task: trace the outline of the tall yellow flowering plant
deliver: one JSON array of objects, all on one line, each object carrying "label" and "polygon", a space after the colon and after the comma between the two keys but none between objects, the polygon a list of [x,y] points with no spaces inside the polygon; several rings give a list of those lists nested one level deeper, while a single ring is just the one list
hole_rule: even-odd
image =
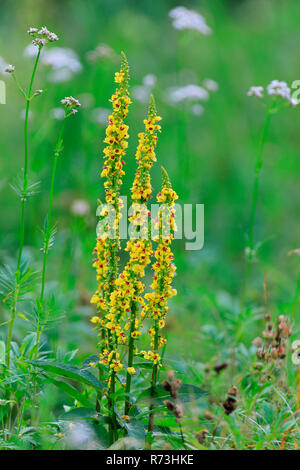
[{"label": "tall yellow flowering plant", "polygon": [[[104,185],[106,203],[114,208],[115,218],[112,226],[106,225],[104,233],[99,234],[94,252],[96,256],[93,264],[97,272],[98,287],[90,302],[96,304],[100,315],[92,318],[93,323],[99,324],[101,338],[100,357],[106,356],[111,359],[112,364],[118,362],[118,354],[114,349],[116,340],[114,319],[110,310],[110,296],[114,289],[118,271],[118,258],[117,254],[120,247],[119,232],[120,206],[121,208],[120,190],[122,183],[124,159],[128,143],[128,127],[124,122],[128,112],[128,108],[131,103],[128,90],[129,84],[129,69],[126,57],[122,52],[121,70],[115,74],[115,81],[119,86],[111,98],[113,113],[109,117],[109,121],[104,141],[107,145],[104,151],[104,164],[101,177],[106,178]],[[110,394],[114,395],[115,385],[115,372],[117,367],[113,367],[110,379]],[[114,402],[110,399],[110,406],[114,422]],[[105,207],[98,215],[105,216]],[[110,236],[113,230],[114,236]]]},{"label": "tall yellow flowering plant", "polygon": [[[129,254],[129,258],[123,270],[118,274],[118,254],[120,247],[119,223],[121,216],[122,201],[120,197],[120,188],[122,183],[124,158],[127,146],[128,126],[124,124],[130,102],[128,90],[129,77],[127,61],[123,53],[121,71],[115,75],[115,80],[120,86],[112,97],[113,113],[109,118],[105,141],[108,146],[104,149],[105,159],[104,166],[101,176],[107,178],[104,184],[106,205],[99,204],[98,213],[104,229],[98,236],[94,253],[94,264],[97,274],[98,289],[90,301],[97,306],[98,313],[91,320],[95,325],[100,337],[99,346],[99,369],[101,378],[106,380],[108,385],[107,400],[110,416],[111,443],[118,438],[117,417],[118,411],[116,406],[117,380],[122,383],[125,404],[123,419],[128,420],[128,414],[132,405],[131,394],[132,377],[136,372],[134,365],[134,356],[151,360],[153,364],[152,384],[154,388],[157,378],[157,371],[160,364],[159,347],[166,341],[159,335],[159,331],[164,325],[164,319],[167,312],[167,301],[176,291],[169,287],[175,271],[172,254],[169,247],[174,229],[174,202],[177,197],[171,186],[167,173],[163,170],[163,187],[156,200],[164,205],[159,212],[159,222],[151,222],[151,212],[148,207],[152,191],[150,171],[156,159],[155,148],[161,127],[158,122],[162,119],[157,114],[154,99],[151,95],[148,114],[144,122],[145,130],[138,135],[139,139],[136,156],[138,166],[131,190],[131,201],[129,238],[125,250]],[[146,319],[151,320],[151,351],[140,351],[135,342],[144,332],[143,323]],[[157,258],[153,266],[155,272],[152,287],[154,293],[143,295],[146,287],[142,280],[153,255]],[[158,245],[154,254],[152,244],[152,231],[153,227],[160,234],[153,239]],[[107,217],[109,212],[108,205],[113,208],[114,218]],[[122,379],[121,372],[126,370],[126,377]],[[166,223],[170,230],[166,230]]]}]

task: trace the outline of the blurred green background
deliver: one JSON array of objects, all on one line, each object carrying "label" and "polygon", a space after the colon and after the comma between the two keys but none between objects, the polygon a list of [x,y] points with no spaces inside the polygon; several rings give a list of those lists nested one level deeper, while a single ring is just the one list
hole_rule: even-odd
[{"label": "blurred green background", "polygon": [[[50,65],[40,64],[35,87],[46,91],[32,103],[30,162],[32,179],[41,181],[41,193],[29,201],[27,209],[26,250],[38,268],[41,264],[39,231],[47,211],[52,155],[58,131],[59,100],[72,94],[83,102],[82,110],[67,125],[64,150],[57,173],[54,217],[58,225],[56,243],[50,257],[48,273],[48,292],[55,292],[57,305],[64,316],[50,335],[50,347],[57,348],[57,338],[64,350],[79,349],[82,356],[95,351],[96,338],[88,320],[93,313],[88,301],[96,286],[91,253],[94,246],[97,198],[104,197],[100,175],[105,127],[103,121],[114,88],[113,75],[119,66],[118,54],[124,49],[130,64],[133,102],[128,118],[130,137],[123,194],[131,187],[136,164],[134,156],[138,132],[142,131],[149,89],[154,93],[163,127],[157,148],[158,164],[153,173],[153,186],[158,192],[160,184],[159,165],[163,164],[168,171],[181,202],[205,204],[205,245],[201,251],[185,251],[183,243],[176,242],[175,251],[178,270],[176,280],[178,295],[171,303],[168,327],[169,353],[202,362],[222,355],[225,347],[235,341],[237,349],[242,341],[249,349],[252,339],[261,328],[259,319],[264,300],[263,285],[265,271],[268,277],[268,308],[274,315],[294,308],[296,283],[299,275],[299,256],[288,256],[289,251],[299,247],[299,127],[300,117],[299,110],[284,109],[273,118],[264,155],[264,163],[254,239],[263,243],[259,251],[259,260],[253,268],[249,294],[250,310],[246,313],[240,312],[239,303],[245,267],[244,249],[249,218],[255,159],[266,110],[258,100],[246,96],[250,85],[266,85],[275,78],[290,83],[299,78],[300,4],[298,0],[202,0],[197,1],[145,0],[0,0],[0,55],[6,63],[14,63],[20,83],[27,86],[33,64],[29,49],[30,39],[26,32],[29,27],[45,25],[61,38],[53,47],[71,48],[76,54],[70,61],[69,77],[63,70],[61,77]],[[9,186],[20,172],[23,162],[23,102],[9,76],[2,77],[7,82],[7,104],[0,107],[1,145],[0,176],[0,262],[17,256],[20,203]],[[212,32],[210,36],[195,31],[178,31],[173,28],[168,12],[179,4],[203,14]],[[218,90],[210,93],[207,101],[187,101],[176,104],[169,101],[169,88],[194,84],[202,87],[207,78],[218,83]],[[24,334],[25,322],[19,318],[16,336]],[[0,306],[1,321],[6,319],[6,313]],[[74,214],[79,206],[85,215]],[[5,328],[1,327],[1,336],[6,336]]]}]

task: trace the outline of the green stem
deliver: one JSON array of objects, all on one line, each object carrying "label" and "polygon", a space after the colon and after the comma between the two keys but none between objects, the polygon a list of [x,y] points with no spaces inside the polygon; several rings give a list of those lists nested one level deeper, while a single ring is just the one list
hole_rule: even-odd
[{"label": "green stem", "polygon": [[16,286],[14,298],[11,309],[11,314],[8,335],[6,364],[8,371],[10,367],[10,359],[11,345],[14,323],[19,292],[18,286],[20,281],[20,269],[24,243],[25,223],[25,210],[26,194],[28,182],[28,157],[29,153],[28,144],[28,131],[29,115],[31,96],[34,80],[36,73],[41,51],[41,47],[39,47],[34,65],[29,87],[27,96],[26,97],[26,104],[24,126],[24,159],[23,182],[23,194],[21,204],[20,238],[19,246],[19,250],[16,271]]},{"label": "green stem", "polygon": [[[157,381],[158,369],[158,363],[154,364],[153,364],[150,394],[152,398],[154,397],[155,389]],[[158,321],[156,318],[154,328],[155,332],[154,337],[154,353],[158,354],[159,334],[159,328]],[[154,414],[153,410],[155,406],[153,402],[150,405],[150,409],[148,425],[148,433],[152,432],[154,427]],[[148,445],[148,449],[151,449],[151,442],[149,442]]]},{"label": "green stem", "polygon": [[[132,337],[132,334],[135,329],[136,314],[137,310],[137,305],[133,300],[131,308],[130,332],[130,333],[128,349],[128,362],[127,366],[128,368],[132,367],[133,363],[134,349],[134,337]],[[132,375],[127,371],[126,382],[126,386],[125,390],[126,394],[125,403],[125,415],[128,415],[131,406],[130,397],[131,383],[132,379]]]},{"label": "green stem", "polygon": [[270,123],[271,116],[273,112],[273,108],[272,107],[268,109],[265,121],[260,139],[255,168],[255,176],[253,185],[252,196],[251,210],[250,214],[249,229],[249,247],[248,245],[249,253],[247,254],[246,269],[244,284],[242,296],[242,306],[244,306],[247,298],[247,294],[248,284],[251,273],[251,269],[253,257],[254,243],[254,227],[256,215],[258,197],[259,191],[259,187],[261,172],[263,164],[263,152],[267,137]]}]

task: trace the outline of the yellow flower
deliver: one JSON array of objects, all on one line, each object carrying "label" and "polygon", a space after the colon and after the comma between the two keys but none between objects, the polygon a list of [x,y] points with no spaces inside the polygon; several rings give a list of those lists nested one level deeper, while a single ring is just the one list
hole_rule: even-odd
[{"label": "yellow flower", "polygon": [[123,369],[123,365],[117,360],[112,360],[111,365],[110,363],[110,368],[114,370],[116,372],[118,372]]},{"label": "yellow flower", "polygon": [[101,321],[100,317],[96,316],[93,316],[90,321],[95,324],[97,324],[101,322]]},{"label": "yellow flower", "polygon": [[127,415],[122,415],[122,419],[123,419],[128,422],[130,421],[130,417]]},{"label": "yellow flower", "polygon": [[130,375],[132,375],[136,373],[136,371],[134,367],[129,367],[128,366],[127,371]]}]

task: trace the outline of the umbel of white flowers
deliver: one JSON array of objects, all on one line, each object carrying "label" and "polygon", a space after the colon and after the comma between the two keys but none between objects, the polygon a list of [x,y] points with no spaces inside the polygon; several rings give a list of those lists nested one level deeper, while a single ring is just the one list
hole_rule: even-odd
[{"label": "umbel of white flowers", "polygon": [[[273,96],[277,96],[289,102],[292,107],[296,106],[299,101],[291,97],[291,91],[286,82],[283,81],[273,80],[267,86],[266,90],[268,95]],[[265,91],[263,86],[251,86],[247,94],[249,96],[254,96],[260,99],[264,98],[264,93]]]},{"label": "umbel of white flowers", "polygon": [[35,46],[42,47],[48,42],[54,42],[59,40],[58,36],[55,33],[51,32],[45,26],[39,29],[34,27],[29,28],[28,33],[32,38],[33,36],[33,40],[32,42]]}]

